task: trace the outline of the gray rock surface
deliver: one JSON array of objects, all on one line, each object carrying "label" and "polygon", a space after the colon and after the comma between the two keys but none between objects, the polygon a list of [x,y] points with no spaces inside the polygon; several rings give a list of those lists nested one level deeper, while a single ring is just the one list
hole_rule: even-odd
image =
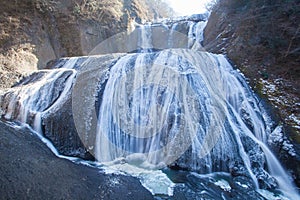
[{"label": "gray rock surface", "polygon": [[135,177],[116,175],[109,175],[105,174],[98,169],[73,163],[70,161],[56,157],[33,133],[25,129],[18,129],[10,127],[4,122],[0,120],[0,157],[1,161],[0,168],[0,199],[153,199],[151,193],[144,188]]}]

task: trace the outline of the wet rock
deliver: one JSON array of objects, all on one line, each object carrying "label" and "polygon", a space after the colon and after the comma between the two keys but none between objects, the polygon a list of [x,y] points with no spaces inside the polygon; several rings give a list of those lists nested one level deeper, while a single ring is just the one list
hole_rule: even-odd
[{"label": "wet rock", "polygon": [[253,185],[249,184],[249,178],[242,176],[240,176],[233,178],[227,175],[221,173],[219,174],[217,173],[213,175],[203,175],[189,174],[186,176],[186,180],[184,184],[178,184],[174,189],[174,196],[170,198],[175,200],[184,199],[215,199],[219,200],[224,199],[239,199],[241,200],[246,198],[250,200],[257,200],[255,199],[263,200],[264,198],[258,193],[257,193],[253,187]]},{"label": "wet rock", "polygon": [[64,103],[59,111],[55,113],[49,113],[47,116],[43,117],[42,127],[43,133],[46,138],[50,139],[59,152],[64,155],[79,157],[86,159],[90,159],[92,158],[85,147],[81,141],[80,137],[78,135],[74,122],[72,114],[72,103],[70,98]]},{"label": "wet rock", "polygon": [[70,161],[56,157],[45,144],[26,128],[13,128],[0,120],[0,156],[1,160],[0,169],[0,191],[1,195],[0,199],[121,199],[153,199],[151,193],[144,188],[136,178],[125,176],[111,174],[111,175],[104,174],[101,170],[73,163]]}]

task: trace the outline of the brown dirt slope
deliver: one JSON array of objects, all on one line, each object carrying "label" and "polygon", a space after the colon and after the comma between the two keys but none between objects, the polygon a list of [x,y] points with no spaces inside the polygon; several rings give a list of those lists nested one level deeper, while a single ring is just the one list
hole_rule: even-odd
[{"label": "brown dirt slope", "polygon": [[[25,73],[38,68],[44,68],[48,61],[62,57],[88,55],[93,48],[102,41],[115,34],[124,31],[128,28],[130,19],[135,16],[137,22],[152,19],[158,12],[149,8],[150,4],[145,0],[106,0],[102,1],[92,0],[64,0],[60,1],[52,0],[0,0],[0,89],[9,87],[21,77]],[[159,16],[163,16],[162,12]]]}]

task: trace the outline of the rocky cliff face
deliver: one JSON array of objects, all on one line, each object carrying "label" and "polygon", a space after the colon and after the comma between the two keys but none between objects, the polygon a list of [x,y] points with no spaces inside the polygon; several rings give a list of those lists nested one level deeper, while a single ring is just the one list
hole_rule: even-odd
[{"label": "rocky cliff face", "polygon": [[[259,0],[250,1],[222,0],[214,7],[205,30],[205,36],[204,45],[207,50],[217,53],[225,53],[232,61],[245,75],[252,87],[260,97],[262,103],[267,102],[271,107],[274,119],[279,124],[283,125],[283,139],[271,142],[281,158],[289,168],[293,168],[296,174],[300,174],[299,164],[300,122],[299,86],[300,68],[299,62],[300,54],[300,27],[298,23],[300,19],[300,5],[299,1],[293,0],[287,1],[277,0],[257,1]],[[296,152],[291,153],[290,149],[285,144],[289,140],[293,143],[293,147]]]},{"label": "rocky cliff face", "polygon": [[[125,31],[130,28],[130,23],[134,17],[137,22],[152,19],[158,12],[150,8],[150,4],[145,1],[133,0],[115,0],[111,1],[79,0],[48,1],[44,0],[32,0],[16,1],[2,0],[0,8],[0,84],[0,88],[10,87],[15,82],[26,72],[39,68],[44,68],[49,61],[60,57],[86,55],[99,43],[105,39],[117,33]],[[164,15],[158,13],[159,17]]]}]

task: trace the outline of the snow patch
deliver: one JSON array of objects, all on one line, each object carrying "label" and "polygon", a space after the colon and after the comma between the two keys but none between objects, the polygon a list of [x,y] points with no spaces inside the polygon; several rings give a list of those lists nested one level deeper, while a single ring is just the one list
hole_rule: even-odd
[{"label": "snow patch", "polygon": [[226,181],[222,179],[220,180],[216,181],[218,182],[213,183],[218,186],[225,191],[231,191],[231,189],[230,184]]},{"label": "snow patch", "polygon": [[292,156],[296,156],[296,153],[293,146],[283,135],[283,127],[280,125],[278,125],[270,135],[268,140],[269,144],[278,144],[282,145],[282,149],[283,149],[287,152]]},{"label": "snow patch", "polygon": [[240,183],[241,182],[236,182],[237,184],[244,188],[248,188],[248,185]]}]

